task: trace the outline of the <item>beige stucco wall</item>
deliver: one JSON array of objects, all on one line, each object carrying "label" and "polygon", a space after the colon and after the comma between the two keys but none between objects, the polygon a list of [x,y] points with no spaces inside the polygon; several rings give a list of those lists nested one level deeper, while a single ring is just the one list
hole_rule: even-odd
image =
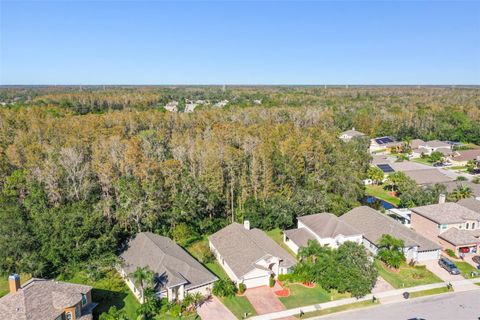
[{"label": "beige stucco wall", "polygon": [[[438,224],[420,215],[413,211],[412,210],[411,219],[411,228],[421,235],[437,243],[438,243],[438,236],[441,230],[438,228]],[[446,231],[446,229],[442,231]]]}]

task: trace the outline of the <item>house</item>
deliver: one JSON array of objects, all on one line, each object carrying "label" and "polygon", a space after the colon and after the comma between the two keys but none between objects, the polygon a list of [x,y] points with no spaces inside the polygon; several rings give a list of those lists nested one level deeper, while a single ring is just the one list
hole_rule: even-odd
[{"label": "house", "polygon": [[350,130],[345,131],[340,134],[339,139],[344,140],[342,141],[347,142],[354,138],[365,136],[365,134],[361,132],[355,130],[355,128],[353,128]]},{"label": "house", "polygon": [[172,101],[168,103],[163,107],[168,111],[173,112],[178,112],[178,105],[179,105],[178,101]]},{"label": "house", "polygon": [[431,169],[417,170],[411,170],[403,171],[406,175],[412,179],[419,185],[429,185],[440,184],[450,182],[454,180],[453,178],[448,176],[435,168]]},{"label": "house", "polygon": [[34,278],[21,285],[19,275],[13,274],[8,278],[10,293],[0,299],[0,319],[5,320],[28,320],[32,319],[39,320],[93,320],[92,311],[97,304],[93,303],[91,295],[92,287],[88,286],[57,281]]},{"label": "house", "polygon": [[474,253],[478,252],[480,244],[480,213],[474,211],[458,203],[440,201],[440,203],[436,204],[412,208],[412,218],[411,222],[412,228],[421,233],[431,240],[436,242],[442,245],[443,249],[450,249],[458,255],[466,253]]},{"label": "house", "polygon": [[414,139],[412,140],[411,140],[409,144],[412,150],[414,149],[418,149],[420,146],[425,145],[425,141],[424,141],[420,139]]},{"label": "house", "polygon": [[370,153],[385,152],[389,153],[393,150],[391,149],[397,149],[397,150],[402,146],[402,142],[398,142],[394,137],[388,136],[383,136],[385,137],[380,137],[371,139],[370,144]]},{"label": "house", "polygon": [[362,206],[353,209],[340,217],[340,219],[359,231],[363,234],[363,243],[366,248],[374,254],[377,254],[379,247],[379,241],[383,234],[388,234],[396,238],[403,240],[405,246],[403,250],[406,259],[410,261],[412,260],[418,262],[438,259],[440,255],[440,246],[436,243],[426,238],[401,224],[401,223],[367,206]]},{"label": "house", "polygon": [[308,246],[308,240],[316,240],[321,246],[328,246],[332,248],[336,248],[341,244],[347,241],[351,241],[360,244],[362,243],[362,233],[341,220],[336,216],[330,213],[321,213],[298,217],[297,229],[285,230],[284,233],[284,243],[298,255],[299,248]]},{"label": "house", "polygon": [[469,161],[474,161],[478,162],[480,167],[480,149],[475,149],[471,150],[466,150],[458,151],[454,154],[449,157],[448,161],[454,165],[455,166],[466,166]]},{"label": "house", "polygon": [[119,271],[127,284],[139,301],[143,303],[144,299],[140,287],[139,289],[130,275],[139,268],[147,268],[155,273],[155,289],[157,297],[162,298],[166,298],[170,301],[181,300],[187,295],[199,292],[203,295],[209,294],[212,288],[213,284],[218,278],[214,275],[182,248],[169,238],[154,234],[150,232],[142,232],[129,242],[126,248],[120,256],[121,260]]},{"label": "house", "polygon": [[237,285],[242,283],[248,288],[268,285],[270,277],[276,277],[280,274],[284,274],[289,273],[296,262],[294,258],[285,250],[261,230],[257,229],[250,229],[249,221],[245,221],[243,226],[237,223],[233,223],[217,232],[209,237],[210,248],[218,261],[227,274]]},{"label": "house", "polygon": [[429,155],[434,152],[440,152],[445,156],[453,153],[452,149],[452,145],[446,142],[441,141],[437,140],[431,140],[419,145],[418,144],[418,149],[422,148],[426,150],[426,155]]},{"label": "house", "polygon": [[386,211],[386,214],[396,220],[397,220],[405,226],[408,227],[412,226],[411,225],[411,210],[407,208],[391,208]]}]

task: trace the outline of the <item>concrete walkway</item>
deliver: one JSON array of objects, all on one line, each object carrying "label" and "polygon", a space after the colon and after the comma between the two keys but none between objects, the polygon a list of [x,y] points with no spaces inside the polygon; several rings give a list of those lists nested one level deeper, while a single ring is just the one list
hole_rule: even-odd
[{"label": "concrete walkway", "polygon": [[[405,288],[387,291],[376,294],[369,294],[364,297],[358,299],[354,298],[349,298],[318,304],[295,308],[277,312],[251,317],[250,320],[269,320],[285,318],[285,317],[299,315],[300,311],[309,312],[345,305],[357,302],[372,300],[373,296],[381,300],[384,299],[390,302],[397,302],[403,300],[402,294],[405,292],[415,292],[432,289],[444,287],[449,283],[447,282],[440,282],[442,283],[437,283],[413,287],[409,288]],[[475,279],[454,281],[450,282],[456,292],[457,288],[468,288],[468,290],[480,290],[480,286],[472,285],[475,283],[480,283],[480,278]],[[459,291],[464,291],[464,290],[457,290]]]}]

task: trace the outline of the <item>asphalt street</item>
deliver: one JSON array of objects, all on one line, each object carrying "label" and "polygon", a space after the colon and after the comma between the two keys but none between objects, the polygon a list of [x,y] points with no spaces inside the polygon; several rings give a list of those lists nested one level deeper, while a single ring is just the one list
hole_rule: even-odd
[{"label": "asphalt street", "polygon": [[462,292],[450,294],[420,298],[404,302],[382,305],[357,311],[352,311],[334,315],[315,318],[313,319],[330,320],[405,320],[418,318],[428,320],[480,320],[480,289],[474,291]]}]

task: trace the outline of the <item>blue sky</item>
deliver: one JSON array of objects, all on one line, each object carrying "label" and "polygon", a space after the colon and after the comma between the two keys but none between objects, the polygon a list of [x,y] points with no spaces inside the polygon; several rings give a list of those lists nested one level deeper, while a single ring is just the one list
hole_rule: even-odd
[{"label": "blue sky", "polygon": [[150,1],[146,2],[114,1],[0,1],[0,84],[480,84],[480,1],[414,1],[311,1],[307,2],[291,1],[245,1],[241,2],[227,1]]}]

